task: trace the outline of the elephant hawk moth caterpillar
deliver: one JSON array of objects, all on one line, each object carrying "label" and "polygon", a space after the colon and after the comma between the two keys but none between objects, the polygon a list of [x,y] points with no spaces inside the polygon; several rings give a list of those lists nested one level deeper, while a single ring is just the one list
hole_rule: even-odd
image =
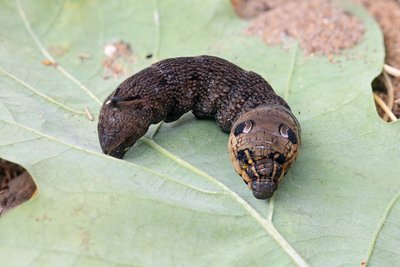
[{"label": "elephant hawk moth caterpillar", "polygon": [[287,104],[260,75],[243,69],[221,58],[210,56],[197,56],[195,57],[181,57],[162,60],[148,67],[128,78],[123,82],[105,99],[99,115],[98,132],[101,147],[104,153],[117,158],[122,158],[128,149],[141,137],[145,134],[151,124],[175,121],[185,113],[191,110],[197,119],[214,118],[221,129],[226,132],[230,132],[228,146],[235,171],[240,175],[251,190],[256,198],[263,199],[270,198],[278,188],[278,184],[297,157],[300,145],[300,125]]}]

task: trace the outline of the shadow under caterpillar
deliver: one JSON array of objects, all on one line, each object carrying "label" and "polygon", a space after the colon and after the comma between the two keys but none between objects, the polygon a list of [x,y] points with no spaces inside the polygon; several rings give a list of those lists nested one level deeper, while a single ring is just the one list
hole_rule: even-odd
[{"label": "shadow under caterpillar", "polygon": [[243,69],[221,58],[210,56],[198,56],[196,57],[180,57],[163,60],[148,67],[130,77],[120,84],[114,92],[104,101],[99,115],[98,132],[101,147],[104,153],[117,158],[122,158],[128,149],[141,137],[146,133],[150,125],[161,121],[170,122],[177,120],[185,113],[191,110],[197,119],[214,118],[221,129],[226,132],[230,132],[228,147],[234,168],[251,190],[256,198],[263,199],[270,198],[278,188],[278,184],[298,155],[300,143],[300,125],[287,104],[260,75]]}]

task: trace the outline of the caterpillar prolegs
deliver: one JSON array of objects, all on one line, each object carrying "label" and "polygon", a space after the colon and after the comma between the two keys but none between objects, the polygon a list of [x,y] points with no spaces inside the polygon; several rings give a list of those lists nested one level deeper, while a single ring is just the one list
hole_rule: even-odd
[{"label": "caterpillar prolegs", "polygon": [[219,126],[223,131],[230,132],[228,147],[234,168],[253,192],[254,197],[262,199],[270,198],[278,188],[278,184],[298,155],[300,143],[300,125],[285,101],[275,93],[271,86],[259,75],[253,72],[245,70],[221,58],[210,56],[168,58],[152,65],[133,75],[120,84],[114,92],[104,101],[99,115],[98,132],[101,147],[104,153],[117,158],[122,158],[128,149],[141,137],[146,133],[150,125],[161,121],[170,122],[177,120],[185,113],[191,110],[196,118],[202,119],[209,118],[214,118]]}]

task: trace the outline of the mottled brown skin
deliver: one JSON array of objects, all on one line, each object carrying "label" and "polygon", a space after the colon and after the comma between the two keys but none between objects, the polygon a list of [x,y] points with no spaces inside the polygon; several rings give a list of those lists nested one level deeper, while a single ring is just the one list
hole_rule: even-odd
[{"label": "mottled brown skin", "polygon": [[300,144],[300,127],[298,122],[287,107],[280,105],[271,105],[267,106],[263,105],[241,115],[236,122],[231,131],[228,146],[231,156],[231,160],[236,171],[248,185],[256,198],[270,198],[277,189],[280,181],[286,173],[288,169],[297,157]]},{"label": "mottled brown skin", "polygon": [[246,71],[235,65],[221,58],[209,56],[197,56],[166,59],[152,65],[125,80],[104,102],[100,112],[98,130],[100,143],[104,153],[121,159],[128,149],[141,137],[146,133],[150,125],[161,121],[170,122],[177,120],[185,113],[191,110],[197,119],[214,118],[222,131],[231,132],[228,146],[231,153],[231,158],[236,171],[250,187],[255,197],[263,199],[271,197],[276,190],[279,182],[295,159],[297,155],[300,142],[300,127],[286,102],[274,92],[271,86],[259,75],[250,71]]}]

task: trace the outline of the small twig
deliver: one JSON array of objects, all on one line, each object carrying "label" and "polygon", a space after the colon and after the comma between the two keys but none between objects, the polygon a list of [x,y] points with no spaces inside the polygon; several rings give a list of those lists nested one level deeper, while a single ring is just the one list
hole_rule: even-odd
[{"label": "small twig", "polygon": [[[383,75],[383,81],[385,85],[388,97],[387,104],[388,108],[391,110],[393,110],[394,102],[394,88],[390,78],[385,70],[384,69],[382,73]],[[388,119],[388,115],[386,114],[385,113],[384,119],[385,121]]]},{"label": "small twig", "polygon": [[88,107],[85,106],[84,108],[87,118],[91,121],[95,120],[94,119],[94,118]]},{"label": "small twig", "polygon": [[374,100],[376,101],[376,102],[388,116],[392,121],[396,121],[397,119],[396,117],[383,100],[375,93],[373,93]]},{"label": "small twig", "polygon": [[389,74],[395,77],[400,77],[400,69],[398,69],[394,67],[387,64],[384,64],[384,70]]}]

